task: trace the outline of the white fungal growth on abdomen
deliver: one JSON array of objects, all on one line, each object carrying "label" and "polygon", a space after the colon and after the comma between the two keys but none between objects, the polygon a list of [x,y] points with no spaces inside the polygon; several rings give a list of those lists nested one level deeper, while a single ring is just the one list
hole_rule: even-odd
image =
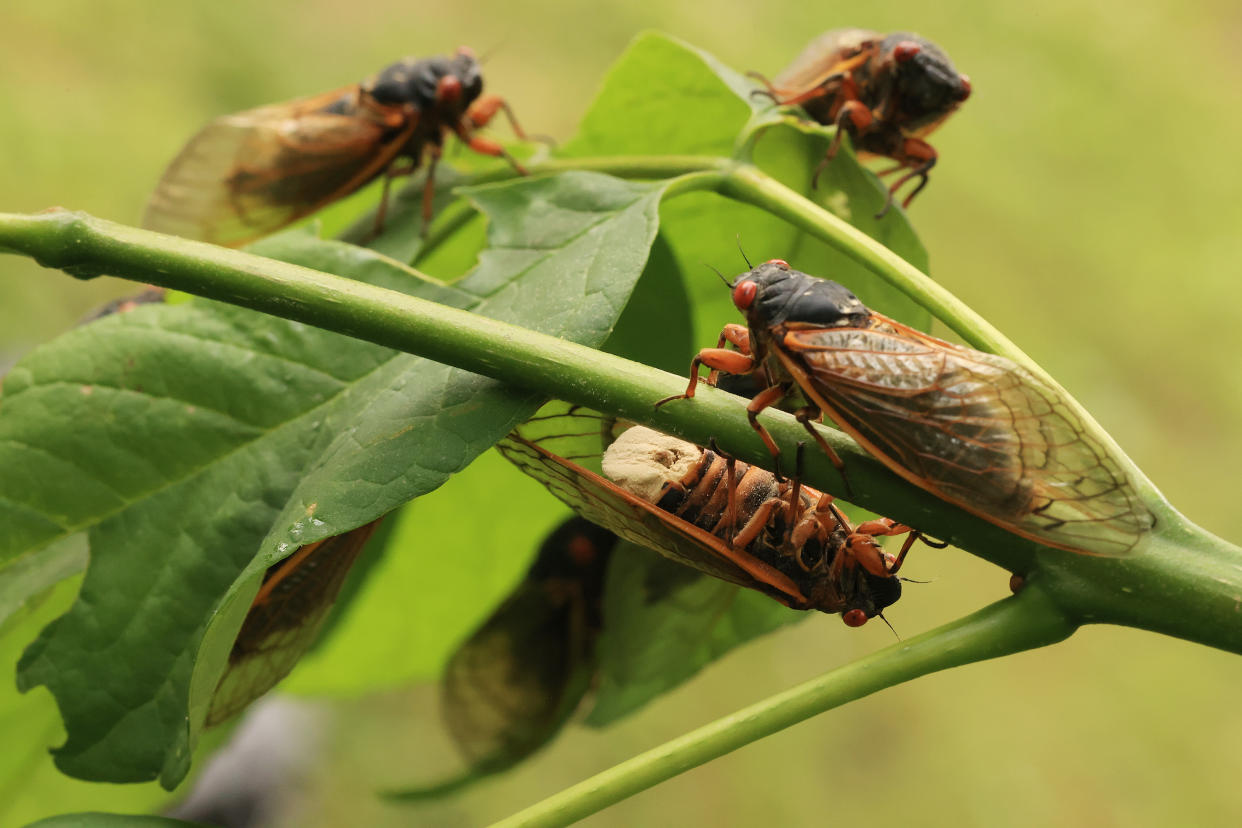
[{"label": "white fungal growth on abdomen", "polygon": [[607,448],[602,459],[602,468],[604,475],[629,492],[650,502],[656,502],[666,484],[681,481],[700,459],[703,452],[701,448],[684,440],[641,426],[634,426],[623,433]]}]

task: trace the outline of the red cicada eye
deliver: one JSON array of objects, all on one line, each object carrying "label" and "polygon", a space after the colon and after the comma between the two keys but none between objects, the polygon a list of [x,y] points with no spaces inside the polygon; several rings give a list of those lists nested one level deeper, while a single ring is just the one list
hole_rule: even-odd
[{"label": "red cicada eye", "polygon": [[757,283],[753,281],[742,281],[733,288],[732,295],[735,306],[740,310],[745,311],[752,305],[757,295],[758,289]]},{"label": "red cicada eye", "polygon": [[781,259],[771,259],[766,262],[766,264],[773,265],[786,270],[790,269],[789,264],[785,260]]},{"label": "red cicada eye", "polygon": [[959,79],[961,88],[961,91],[959,95],[959,100],[964,101],[971,95],[972,89],[972,85],[967,75],[961,75]]},{"label": "red cicada eye", "polygon": [[855,608],[847,611],[841,615],[843,621],[848,627],[862,627],[869,619],[864,610]]},{"label": "red cicada eye", "polygon": [[447,75],[439,79],[437,86],[436,95],[437,102],[445,103],[455,101],[461,96],[462,86],[460,79],[452,75]]},{"label": "red cicada eye", "polygon": [[903,63],[908,61],[917,55],[921,50],[921,45],[913,41],[902,41],[895,46],[893,54],[895,60],[899,63]]},{"label": "red cicada eye", "polygon": [[569,556],[576,565],[583,567],[590,565],[596,559],[598,550],[592,540],[584,535],[579,535],[572,538],[568,544]]},{"label": "red cicada eye", "polygon": [[471,47],[463,45],[458,47],[455,54],[458,56],[473,58],[476,56],[474,51]]}]

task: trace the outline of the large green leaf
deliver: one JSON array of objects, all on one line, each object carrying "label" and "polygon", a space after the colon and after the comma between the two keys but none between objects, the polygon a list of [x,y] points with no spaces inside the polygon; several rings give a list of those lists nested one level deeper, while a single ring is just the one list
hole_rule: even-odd
[{"label": "large green leaf", "polygon": [[[195,733],[234,636],[264,569],[295,547],[354,528],[443,483],[533,409],[536,400],[486,379],[356,341],[226,306],[197,302],[185,306],[148,308],[88,326],[34,352],[9,374],[0,426],[0,514],[23,528],[2,540],[0,562],[20,561],[69,531],[89,530],[92,559],[78,604],[30,646],[20,665],[22,687],[46,684],[57,697],[69,735],[55,756],[62,770],[88,778],[125,782],[155,777],[171,785],[184,775]],[[324,241],[324,260],[344,274],[375,278],[375,269],[414,292],[479,297],[475,311],[590,344],[606,340],[647,258],[662,186],[627,183],[590,173],[474,189],[470,195],[491,220],[490,245],[476,270],[454,290],[427,284],[396,263]],[[304,236],[292,257],[307,265],[319,260]]]}]

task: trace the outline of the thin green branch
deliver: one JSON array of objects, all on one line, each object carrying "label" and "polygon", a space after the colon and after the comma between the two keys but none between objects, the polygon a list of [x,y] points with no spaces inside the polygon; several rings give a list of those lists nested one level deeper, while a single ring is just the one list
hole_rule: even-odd
[{"label": "thin green branch", "polygon": [[1053,644],[1068,637],[1075,629],[1042,591],[1032,588],[949,624],[897,644],[731,714],[615,766],[495,824],[496,828],[544,828],[568,825],[689,770],[826,711],[900,683],[938,671]]}]

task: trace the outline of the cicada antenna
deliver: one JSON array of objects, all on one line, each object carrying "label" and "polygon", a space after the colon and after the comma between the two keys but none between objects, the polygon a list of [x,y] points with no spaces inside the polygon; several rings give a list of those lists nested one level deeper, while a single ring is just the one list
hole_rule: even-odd
[{"label": "cicada antenna", "polygon": [[506,40],[502,39],[480,53],[475,60],[481,67],[491,60],[506,44]]},{"label": "cicada antenna", "polygon": [[900,636],[895,629],[882,612],[877,612],[875,617],[879,618],[887,625],[898,641],[902,640]]},{"label": "cicada antenna", "polygon": [[753,266],[744,251],[740,237],[740,233],[737,233],[736,240],[738,248],[748,269],[753,269]]},{"label": "cicada antenna", "polygon": [[717,269],[712,265],[704,263],[704,265],[715,273],[726,287],[732,289],[732,283]]}]

